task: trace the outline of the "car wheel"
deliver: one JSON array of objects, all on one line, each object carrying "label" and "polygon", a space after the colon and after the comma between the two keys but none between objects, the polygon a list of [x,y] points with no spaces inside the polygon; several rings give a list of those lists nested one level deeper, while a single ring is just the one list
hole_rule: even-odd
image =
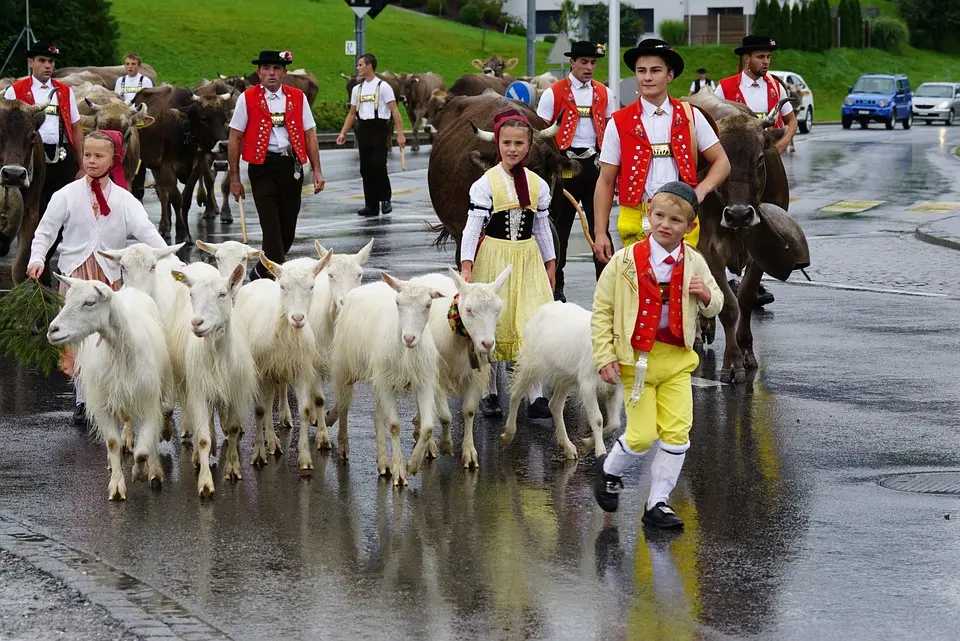
[{"label": "car wheel", "polygon": [[852,119],[850,118],[844,118],[846,117],[842,118],[841,122],[843,129],[850,129],[850,128],[852,124]]},{"label": "car wheel", "polygon": [[903,129],[908,130],[911,128],[913,121],[913,114],[912,110],[908,112],[907,117],[902,120]]},{"label": "car wheel", "polygon": [[813,122],[813,107],[811,106],[807,108],[804,119],[803,121],[798,123],[799,131],[804,134],[808,134],[812,130]]},{"label": "car wheel", "polygon": [[948,126],[952,126],[953,124],[955,115],[953,110],[951,110],[948,114],[945,124]]},{"label": "car wheel", "polygon": [[890,118],[885,121],[885,125],[887,130],[893,130],[895,126],[896,121],[895,116],[895,112],[892,112]]}]

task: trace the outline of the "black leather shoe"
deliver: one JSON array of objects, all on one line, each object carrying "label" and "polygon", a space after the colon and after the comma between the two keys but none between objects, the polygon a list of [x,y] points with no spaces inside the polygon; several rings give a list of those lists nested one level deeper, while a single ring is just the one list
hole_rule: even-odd
[{"label": "black leather shoe", "polygon": [[618,510],[619,492],[623,487],[622,479],[623,478],[605,473],[603,466],[607,455],[605,454],[596,459],[595,466],[594,491],[595,500],[602,509],[607,512],[614,512]]},{"label": "black leather shoe", "polygon": [[390,214],[393,210],[392,204],[390,200],[386,201],[381,201],[381,212],[384,214]]},{"label": "black leather shoe", "polygon": [[761,285],[760,285],[758,289],[757,298],[757,305],[762,307],[773,303],[775,299],[773,294],[768,290]]},{"label": "black leather shoe", "polygon": [[85,403],[80,403],[75,406],[72,420],[74,425],[78,427],[88,427],[89,425],[86,413],[86,408]]},{"label": "black leather shoe", "polygon": [[554,291],[554,301],[567,302],[562,286],[558,286]]},{"label": "black leather shoe", "polygon": [[498,395],[492,394],[481,399],[479,406],[480,411],[483,416],[489,418],[501,418],[503,415],[502,409],[499,403]]},{"label": "black leather shoe", "polygon": [[364,217],[373,217],[380,215],[378,210],[367,207],[365,207],[357,212],[358,215]]},{"label": "black leather shoe", "polygon": [[552,417],[549,407],[549,403],[547,399],[543,397],[539,397],[532,403],[528,405],[527,416],[530,419],[538,419],[536,420],[548,419]]},{"label": "black leather shoe", "polygon": [[644,524],[663,529],[670,529],[683,527],[683,522],[669,505],[661,501],[656,504],[653,508],[645,511],[641,519]]}]

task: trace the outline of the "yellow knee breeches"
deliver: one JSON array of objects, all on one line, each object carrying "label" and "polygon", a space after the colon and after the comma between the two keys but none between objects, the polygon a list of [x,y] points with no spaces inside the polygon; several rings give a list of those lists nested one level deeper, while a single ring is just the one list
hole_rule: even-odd
[{"label": "yellow knee breeches", "polygon": [[[688,441],[693,418],[693,404],[691,382],[691,374],[699,364],[699,358],[694,351],[657,341],[649,353],[646,376],[638,403],[626,405],[627,424],[625,433],[627,445],[634,452],[639,453],[647,451],[657,439],[668,445],[685,445]],[[625,390],[631,390],[634,384],[634,367],[621,365],[621,380]]]},{"label": "yellow knee breeches", "polygon": [[[644,239],[646,235],[643,230],[642,220],[649,215],[649,203],[641,202],[639,209],[621,204],[618,221],[618,231],[624,247]],[[698,246],[700,228],[698,224],[693,230],[684,236],[684,241],[693,247]]]}]

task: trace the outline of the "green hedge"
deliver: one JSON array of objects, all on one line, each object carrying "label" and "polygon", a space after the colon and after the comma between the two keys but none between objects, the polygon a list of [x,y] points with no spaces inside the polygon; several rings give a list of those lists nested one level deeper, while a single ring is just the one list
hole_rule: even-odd
[{"label": "green hedge", "polygon": [[871,43],[872,47],[895,53],[900,53],[907,44],[909,40],[909,33],[906,24],[902,21],[895,18],[885,17],[878,17],[872,21],[871,28]]},{"label": "green hedge", "polygon": [[661,38],[670,45],[679,46],[686,44],[686,24],[681,20],[664,20],[660,25],[659,30]]},{"label": "green hedge", "polygon": [[327,101],[318,100],[313,105],[312,110],[316,123],[318,132],[339,132],[349,112],[349,107],[345,102]]}]

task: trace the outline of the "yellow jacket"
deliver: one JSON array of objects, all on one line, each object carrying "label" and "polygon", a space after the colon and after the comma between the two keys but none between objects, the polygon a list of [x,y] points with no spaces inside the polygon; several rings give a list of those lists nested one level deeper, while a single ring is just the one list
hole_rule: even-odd
[{"label": "yellow jacket", "polygon": [[[635,366],[636,358],[630,338],[635,327],[639,305],[639,285],[632,244],[616,252],[602,272],[595,291],[592,319],[593,356],[598,370],[613,362],[631,366]],[[684,307],[683,312],[684,342],[687,349],[692,349],[695,338],[697,313],[713,318],[722,309],[724,297],[701,254],[688,244],[684,247],[684,274],[683,285]],[[699,274],[711,292],[711,300],[708,306],[702,307],[698,298],[689,294],[690,281],[694,274]]]}]

